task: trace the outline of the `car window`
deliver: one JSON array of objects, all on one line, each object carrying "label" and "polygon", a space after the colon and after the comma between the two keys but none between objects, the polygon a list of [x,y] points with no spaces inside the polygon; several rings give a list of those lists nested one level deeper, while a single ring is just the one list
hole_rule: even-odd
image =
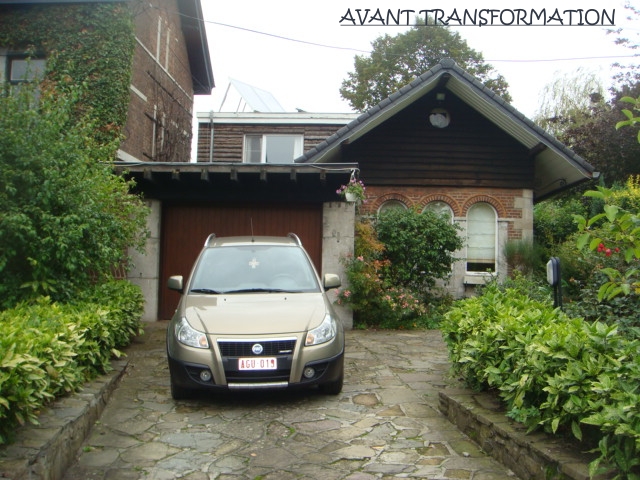
[{"label": "car window", "polygon": [[209,248],[204,251],[198,263],[190,289],[192,292],[213,293],[239,293],[257,291],[316,292],[320,290],[317,280],[309,260],[300,248],[287,246],[244,245]]}]

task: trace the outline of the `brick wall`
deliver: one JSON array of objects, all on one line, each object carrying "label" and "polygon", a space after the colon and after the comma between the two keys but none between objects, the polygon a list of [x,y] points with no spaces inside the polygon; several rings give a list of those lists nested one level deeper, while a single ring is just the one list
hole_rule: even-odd
[{"label": "brick wall", "polygon": [[[431,187],[399,187],[367,185],[367,199],[359,208],[359,214],[363,216],[375,215],[382,204],[390,200],[400,201],[409,208],[415,208],[421,211],[429,203],[435,201],[443,201],[453,209],[455,222],[462,228],[460,235],[466,238],[466,216],[469,209],[475,203],[483,202],[491,204],[497,213],[497,273],[500,278],[504,278],[510,273],[503,254],[504,246],[508,240],[531,239],[533,235],[533,192],[527,189]],[[451,279],[442,285],[450,294],[457,298],[474,294],[477,283],[477,278],[472,279],[467,275],[464,260],[454,263]],[[466,256],[466,247],[455,255],[463,260]],[[367,178],[361,178],[366,183]]]},{"label": "brick wall", "polygon": [[131,96],[130,105],[125,132],[125,138],[120,149],[131,157],[140,161],[159,161],[188,162],[190,159],[193,99],[193,88],[188,56],[184,39],[176,0],[150,0],[143,2],[131,2],[135,17],[136,45],[132,67]]}]

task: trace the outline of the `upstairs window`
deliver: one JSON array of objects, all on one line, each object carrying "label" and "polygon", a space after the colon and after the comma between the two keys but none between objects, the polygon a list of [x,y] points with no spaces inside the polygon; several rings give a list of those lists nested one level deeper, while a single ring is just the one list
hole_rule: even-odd
[{"label": "upstairs window", "polygon": [[290,163],[303,153],[303,135],[245,135],[243,158],[244,163],[272,163],[277,164]]},{"label": "upstairs window", "polygon": [[486,203],[477,203],[469,208],[467,216],[467,272],[476,273],[485,273],[489,271],[496,272],[496,243],[497,218],[496,213],[492,206]]},{"label": "upstairs window", "polygon": [[46,63],[45,59],[11,56],[7,60],[7,80],[13,84],[18,84],[33,81],[37,79],[41,79],[44,75]]}]

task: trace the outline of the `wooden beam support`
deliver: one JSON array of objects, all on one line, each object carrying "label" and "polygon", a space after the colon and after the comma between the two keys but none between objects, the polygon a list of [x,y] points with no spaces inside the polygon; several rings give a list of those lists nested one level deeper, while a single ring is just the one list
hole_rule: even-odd
[{"label": "wooden beam support", "polygon": [[230,171],[230,179],[237,182],[238,180],[238,174],[237,169],[233,168]]},{"label": "wooden beam support", "polygon": [[208,182],[210,181],[208,169],[204,168],[201,170],[200,179],[201,181]]},{"label": "wooden beam support", "polygon": [[171,176],[172,180],[177,181],[181,180],[180,179],[180,170],[178,169],[174,169],[172,172]]},{"label": "wooden beam support", "polygon": [[267,170],[263,168],[263,169],[260,170],[260,179],[262,182],[266,182],[267,180]]},{"label": "wooden beam support", "polygon": [[290,172],[290,180],[293,182],[297,182],[297,172],[293,167]]}]

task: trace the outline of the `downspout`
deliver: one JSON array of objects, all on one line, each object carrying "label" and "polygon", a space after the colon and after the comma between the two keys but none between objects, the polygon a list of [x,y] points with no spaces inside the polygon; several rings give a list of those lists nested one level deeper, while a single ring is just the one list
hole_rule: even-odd
[{"label": "downspout", "polygon": [[210,112],[210,140],[209,159],[209,163],[212,163],[213,161],[214,138],[214,127],[213,118],[214,114],[212,109]]}]

